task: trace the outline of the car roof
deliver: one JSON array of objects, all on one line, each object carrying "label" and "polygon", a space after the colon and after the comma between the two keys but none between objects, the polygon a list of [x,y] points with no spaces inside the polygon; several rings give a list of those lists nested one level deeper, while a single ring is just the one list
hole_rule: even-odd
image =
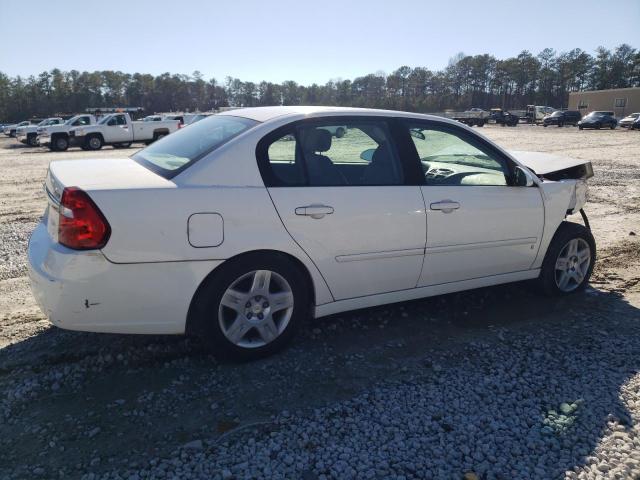
[{"label": "car roof", "polygon": [[253,107],[228,110],[217,115],[224,115],[242,117],[262,122],[267,122],[276,118],[285,116],[298,117],[304,116],[308,117],[337,116],[351,115],[358,116],[387,116],[429,119],[435,119],[449,123],[458,123],[444,118],[421,114],[401,111],[376,109],[344,107],[322,106],[274,106],[270,107]]}]

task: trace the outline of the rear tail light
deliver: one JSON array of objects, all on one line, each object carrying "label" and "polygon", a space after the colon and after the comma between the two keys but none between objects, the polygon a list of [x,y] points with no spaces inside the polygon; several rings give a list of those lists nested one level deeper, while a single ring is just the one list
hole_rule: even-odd
[{"label": "rear tail light", "polygon": [[110,225],[102,213],[86,192],[76,187],[66,187],[62,193],[59,219],[58,242],[69,248],[78,250],[99,249],[105,246],[111,233]]}]

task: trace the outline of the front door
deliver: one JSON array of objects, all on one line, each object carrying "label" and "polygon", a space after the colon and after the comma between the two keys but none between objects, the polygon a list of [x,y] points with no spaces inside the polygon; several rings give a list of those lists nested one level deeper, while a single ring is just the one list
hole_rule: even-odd
[{"label": "front door", "polygon": [[287,231],[319,268],[336,300],[414,288],[420,275],[426,236],[424,202],[418,185],[405,185],[405,169],[393,141],[386,121],[373,118],[355,119],[342,118],[338,121],[306,121],[277,131],[262,141],[258,149],[262,173],[275,206]]},{"label": "front door", "polygon": [[113,116],[107,123],[107,127],[105,130],[105,141],[109,143],[123,143],[130,142],[132,138],[132,133],[124,115],[119,114]]},{"label": "front door", "polygon": [[512,186],[514,164],[507,156],[478,136],[458,127],[433,122],[426,124],[406,124],[420,160],[424,175],[424,184],[421,188],[427,212],[427,239],[424,264],[418,286],[425,286],[466,280],[526,270],[530,268],[536,257],[543,232],[544,210],[540,190],[536,187]]}]

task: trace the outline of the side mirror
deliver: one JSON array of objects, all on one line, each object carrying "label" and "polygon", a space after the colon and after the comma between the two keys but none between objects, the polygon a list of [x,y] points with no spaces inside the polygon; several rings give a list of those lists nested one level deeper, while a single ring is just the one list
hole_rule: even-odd
[{"label": "side mirror", "polygon": [[520,166],[516,166],[514,176],[514,185],[522,187],[530,187],[534,185],[534,181],[531,172],[524,168]]},{"label": "side mirror", "polygon": [[375,151],[375,149],[371,148],[373,149],[368,149],[364,151],[360,154],[360,159],[364,160],[370,163],[372,160],[373,155]]}]

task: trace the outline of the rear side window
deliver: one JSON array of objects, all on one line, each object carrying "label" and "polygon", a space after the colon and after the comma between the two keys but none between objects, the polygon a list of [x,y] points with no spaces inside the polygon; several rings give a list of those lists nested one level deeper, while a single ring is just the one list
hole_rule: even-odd
[{"label": "rear side window", "polygon": [[289,128],[264,139],[258,147],[258,157],[266,186],[369,186],[400,185],[404,183],[403,169],[385,121],[372,119],[353,121],[348,120],[337,123],[303,123]]},{"label": "rear side window", "polygon": [[135,154],[132,158],[143,165],[166,178],[171,178],[223,144],[257,124],[254,120],[226,115],[214,115],[187,128],[179,130]]}]

